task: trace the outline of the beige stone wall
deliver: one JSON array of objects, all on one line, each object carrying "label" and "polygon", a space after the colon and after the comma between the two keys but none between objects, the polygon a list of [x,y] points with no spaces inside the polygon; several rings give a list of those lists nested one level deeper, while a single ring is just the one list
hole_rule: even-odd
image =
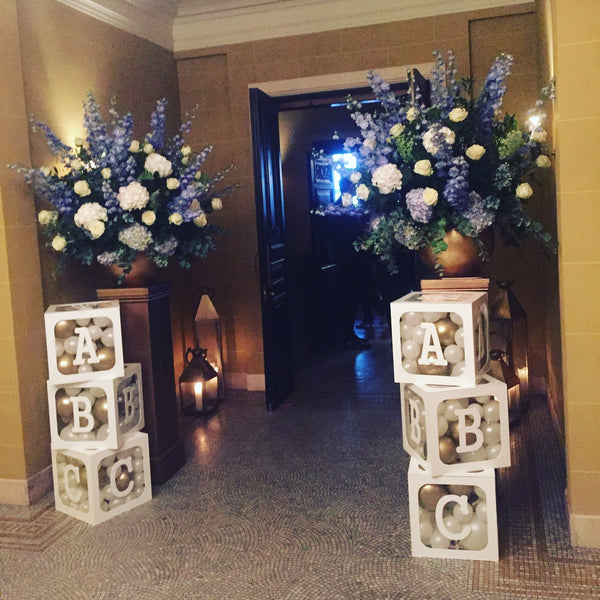
[{"label": "beige stone wall", "polygon": [[600,547],[600,467],[598,463],[600,452],[600,398],[595,381],[600,371],[600,315],[597,309],[600,286],[600,172],[599,168],[600,108],[596,94],[600,84],[600,5],[594,0],[553,0],[548,4],[552,14],[554,51],[553,56],[558,84],[555,122],[557,157],[557,200],[559,231],[561,242],[559,258],[561,319],[568,478],[568,497],[571,516],[571,534],[574,545]]},{"label": "beige stone wall", "polygon": [[0,382],[0,502],[25,503],[48,490],[50,479],[50,449],[46,391],[47,365],[42,313],[49,304],[94,299],[96,287],[110,285],[110,280],[101,273],[71,265],[55,280],[52,275],[54,264],[49,253],[38,244],[34,199],[20,177],[3,166],[10,162],[30,163],[39,166],[50,160],[43,135],[30,135],[27,118],[31,114],[49,125],[68,143],[82,132],[82,102],[88,90],[93,90],[102,105],[108,107],[110,98],[116,94],[121,110],[130,109],[144,132],[156,98],[167,96],[171,101],[172,124],[179,125],[179,107],[175,63],[171,52],[92,19],[53,0],[6,0],[0,4],[0,35],[2,50],[0,77],[0,120],[3,142],[0,146],[0,306],[5,326],[1,331]]}]

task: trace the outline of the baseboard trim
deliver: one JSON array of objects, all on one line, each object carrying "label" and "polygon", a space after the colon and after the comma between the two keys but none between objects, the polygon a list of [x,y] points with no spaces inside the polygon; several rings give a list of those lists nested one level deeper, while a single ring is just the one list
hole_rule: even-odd
[{"label": "baseboard trim", "polygon": [[570,514],[570,537],[572,546],[576,547],[595,548],[600,548],[600,515],[584,515]]},{"label": "baseboard trim", "polygon": [[0,479],[0,504],[18,505],[25,506],[31,505],[52,490],[53,486],[52,471],[51,464],[45,468],[27,479]]},{"label": "baseboard trim", "polygon": [[265,378],[264,374],[233,373],[226,373],[226,388],[233,389],[240,389],[250,391],[265,391]]}]

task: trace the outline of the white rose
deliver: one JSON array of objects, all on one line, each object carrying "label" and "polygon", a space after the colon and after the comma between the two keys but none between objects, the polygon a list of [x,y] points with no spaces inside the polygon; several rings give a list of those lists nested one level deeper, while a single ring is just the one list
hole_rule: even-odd
[{"label": "white rose", "polygon": [[77,147],[81,147],[83,146],[85,141],[83,138],[79,137],[75,137],[74,140],[74,145]]},{"label": "white rose", "polygon": [[153,153],[154,152],[154,148],[152,144],[150,143],[145,143],[143,147],[143,151],[144,153],[149,155]]},{"label": "white rose", "polygon": [[201,228],[206,226],[208,222],[207,219],[206,215],[203,213],[193,219],[193,222],[196,226]]},{"label": "white rose", "polygon": [[465,108],[459,107],[451,110],[448,116],[451,121],[456,122],[460,122],[466,119],[468,112]]},{"label": "white rose", "polygon": [[396,123],[396,124],[392,126],[389,133],[391,137],[397,137],[402,134],[403,130],[404,131],[405,127],[404,125],[400,123]]},{"label": "white rose", "polygon": [[172,213],[169,217],[169,222],[175,225],[181,225],[183,222],[183,218],[181,214],[177,213]]},{"label": "white rose", "polygon": [[38,214],[38,221],[41,225],[46,226],[55,223],[59,214],[55,211],[41,210]]},{"label": "white rose", "polygon": [[74,216],[74,221],[77,226],[83,228],[87,228],[92,221],[108,221],[108,214],[106,208],[97,203],[93,202],[94,203],[86,203],[81,205]]},{"label": "white rose", "polygon": [[203,174],[201,170],[197,171],[194,177],[194,179],[199,180],[202,178]]},{"label": "white rose", "polygon": [[90,233],[93,239],[97,239],[102,236],[105,230],[105,225],[103,221],[97,220],[93,220],[88,224],[86,228]]},{"label": "white rose", "polygon": [[172,165],[170,161],[161,155],[153,152],[145,159],[144,168],[151,173],[157,173],[161,177],[166,177],[172,173]]},{"label": "white rose", "polygon": [[192,151],[190,146],[189,145],[185,145],[181,148],[181,152],[183,156],[188,156],[190,155]]},{"label": "white rose", "polygon": [[131,210],[140,209],[146,206],[149,200],[149,194],[147,189],[143,185],[136,181],[134,181],[124,187],[120,187],[117,195],[117,199],[122,209],[127,211]]},{"label": "white rose", "polygon": [[546,142],[547,138],[547,132],[544,130],[540,128],[533,131],[531,135],[531,140],[535,142],[542,143]]},{"label": "white rose", "polygon": [[357,184],[360,180],[362,176],[362,175],[360,172],[356,171],[350,174],[350,180],[353,184]]},{"label": "white rose", "polygon": [[112,173],[110,168],[106,167],[101,170],[101,175],[103,178],[104,179],[110,179]]},{"label": "white rose", "polygon": [[48,177],[49,176],[51,172],[49,168],[44,166],[40,168],[40,171],[44,177]]},{"label": "white rose", "polygon": [[423,176],[428,176],[433,173],[433,169],[430,161],[426,159],[416,161],[413,170],[416,173]]},{"label": "white rose", "polygon": [[536,166],[540,168],[547,168],[551,166],[551,162],[550,158],[546,155],[542,154],[536,158]]},{"label": "white rose", "polygon": [[188,165],[190,157],[188,156],[183,156],[181,160],[181,162],[184,166],[187,165]]},{"label": "white rose", "polygon": [[480,160],[487,150],[482,146],[478,144],[473,144],[467,148],[466,152],[465,152],[468,158],[475,161]]},{"label": "white rose", "polygon": [[151,210],[147,210],[142,213],[141,218],[142,221],[145,225],[150,226],[154,224],[156,220],[156,214],[155,212]]},{"label": "white rose", "polygon": [[176,178],[168,178],[166,181],[166,185],[168,189],[173,190],[178,188],[180,184],[178,179]]},{"label": "white rose", "polygon": [[133,153],[138,153],[140,150],[140,145],[139,141],[135,140],[132,140],[131,145],[130,143],[129,151]]},{"label": "white rose", "polygon": [[533,194],[533,190],[529,183],[524,182],[518,185],[516,189],[516,196],[521,199],[526,199],[530,198]]},{"label": "white rose", "polygon": [[83,180],[77,180],[74,185],[74,192],[81,197],[87,196],[91,194],[91,190],[87,181]]},{"label": "white rose", "polygon": [[388,163],[375,169],[372,175],[372,182],[379,190],[383,194],[389,194],[396,190],[401,188],[402,182],[402,174],[395,165],[391,163]]},{"label": "white rose", "polygon": [[211,207],[213,211],[217,211],[222,210],[223,206],[222,201],[222,199],[218,197],[214,197],[211,201]]},{"label": "white rose", "polygon": [[72,159],[70,162],[70,166],[72,170],[77,171],[81,170],[83,168],[83,164],[80,159]]},{"label": "white rose", "polygon": [[408,121],[412,122],[413,121],[418,117],[418,110],[414,107],[410,107],[407,111],[406,116]]},{"label": "white rose", "polygon": [[429,206],[433,206],[437,204],[438,200],[438,191],[433,188],[426,187],[423,192],[423,202]]},{"label": "white rose", "polygon": [[55,251],[60,252],[64,250],[67,244],[66,240],[63,236],[57,235],[53,238],[51,245],[52,247]]},{"label": "white rose", "polygon": [[356,194],[358,199],[363,200],[363,201],[368,199],[369,193],[369,188],[364,184],[360,184],[356,189]]}]

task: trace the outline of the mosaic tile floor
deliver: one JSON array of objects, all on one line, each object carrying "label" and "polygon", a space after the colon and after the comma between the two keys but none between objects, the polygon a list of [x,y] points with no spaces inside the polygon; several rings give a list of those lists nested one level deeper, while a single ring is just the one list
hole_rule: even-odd
[{"label": "mosaic tile floor", "polygon": [[410,547],[407,487],[408,459],[401,446],[401,427],[397,385],[393,383],[390,341],[373,329],[373,347],[367,351],[337,351],[303,368],[290,401],[273,413],[266,413],[262,394],[234,392],[211,419],[186,418],[182,423],[188,457],[186,465],[164,485],[154,487],[153,501],[94,527],[55,511],[51,495],[31,508],[0,506],[0,599],[5,600],[372,600],[600,600],[600,551],[570,548],[564,499],[564,461],[543,398],[537,398],[511,434],[513,466],[498,472],[497,487],[501,561],[495,562],[412,558]]}]

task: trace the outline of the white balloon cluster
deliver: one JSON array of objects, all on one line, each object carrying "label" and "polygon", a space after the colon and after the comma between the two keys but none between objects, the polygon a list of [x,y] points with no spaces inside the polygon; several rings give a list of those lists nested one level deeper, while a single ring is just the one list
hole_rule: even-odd
[{"label": "white balloon cluster", "polygon": [[[437,409],[437,426],[438,448],[440,460],[447,464],[493,460],[499,456],[502,450],[500,415],[500,404],[494,396],[482,395],[484,396],[451,398],[440,402]],[[411,406],[410,415],[418,416],[418,423],[410,426],[420,428],[417,436],[408,435],[409,444],[427,461],[426,411],[423,399],[406,385],[404,391],[405,397]]]},{"label": "white balloon cluster", "polygon": [[[426,312],[410,311],[403,314],[400,321],[400,330],[402,365],[406,373],[451,376],[460,376],[465,370],[464,354],[464,329],[461,316],[452,312]],[[437,351],[431,356],[429,349]]]},{"label": "white balloon cluster", "polygon": [[488,543],[487,504],[484,490],[477,486],[426,484],[419,489],[419,525],[421,541],[427,546],[432,548],[464,550],[483,550]]},{"label": "white balloon cluster", "polygon": [[107,317],[96,317],[92,318],[87,318],[63,320],[57,322],[54,327],[57,368],[60,373],[67,375],[112,369],[115,364],[114,337],[114,331],[111,319]]}]

